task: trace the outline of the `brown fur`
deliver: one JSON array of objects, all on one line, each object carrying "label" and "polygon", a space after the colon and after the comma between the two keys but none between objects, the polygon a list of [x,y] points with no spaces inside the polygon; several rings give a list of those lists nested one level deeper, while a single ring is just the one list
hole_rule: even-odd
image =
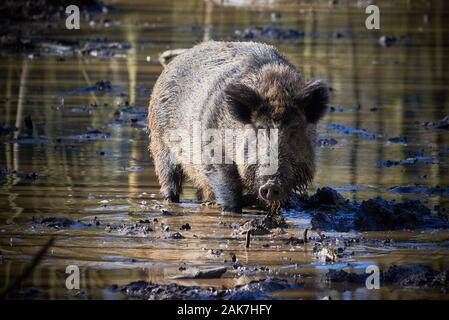
[{"label": "brown fur", "polygon": [[[328,100],[327,87],[319,81],[306,83],[300,74],[277,50],[270,46],[254,43],[207,42],[186,51],[169,63],[154,86],[149,109],[149,127],[151,135],[150,147],[154,160],[156,173],[159,179],[163,196],[170,201],[179,201],[183,180],[186,176],[198,189],[198,196],[206,201],[216,200],[225,211],[240,212],[243,205],[244,193],[260,198],[259,189],[268,184],[275,185],[281,192],[279,200],[284,200],[293,190],[303,190],[313,177],[315,169],[314,163],[316,124],[324,114]],[[246,165],[228,164],[203,165],[174,161],[177,157],[165,141],[166,130],[175,127],[188,128],[191,120],[201,121],[202,129],[215,128],[215,129],[274,128],[279,129],[278,169],[276,173],[270,176],[261,175],[261,164]]]}]

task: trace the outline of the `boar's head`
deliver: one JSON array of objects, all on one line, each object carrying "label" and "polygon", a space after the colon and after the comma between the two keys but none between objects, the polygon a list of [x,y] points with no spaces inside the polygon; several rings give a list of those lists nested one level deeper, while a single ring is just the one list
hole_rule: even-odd
[{"label": "boar's head", "polygon": [[[290,66],[275,64],[263,67],[256,81],[251,84],[243,82],[228,85],[225,91],[230,112],[232,116],[247,127],[251,127],[258,132],[266,132],[266,137],[270,136],[268,132],[277,132],[277,162],[275,170],[266,170],[268,163],[262,163],[258,160],[255,164],[239,164],[238,168],[245,186],[262,200],[271,203],[278,203],[283,201],[294,191],[303,191],[312,179],[315,171],[314,157],[315,147],[315,131],[317,122],[321,119],[325,112],[329,100],[328,89],[324,83],[320,81],[305,82],[298,71]],[[257,139],[258,147],[261,140]]]}]

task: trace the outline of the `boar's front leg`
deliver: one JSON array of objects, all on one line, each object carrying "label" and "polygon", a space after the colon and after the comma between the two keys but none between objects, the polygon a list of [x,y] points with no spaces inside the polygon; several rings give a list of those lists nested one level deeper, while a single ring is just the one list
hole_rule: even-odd
[{"label": "boar's front leg", "polygon": [[243,189],[241,180],[237,168],[233,165],[217,165],[213,166],[206,167],[206,174],[211,188],[215,196],[216,202],[222,207],[222,212],[241,213],[242,209],[242,191]]}]

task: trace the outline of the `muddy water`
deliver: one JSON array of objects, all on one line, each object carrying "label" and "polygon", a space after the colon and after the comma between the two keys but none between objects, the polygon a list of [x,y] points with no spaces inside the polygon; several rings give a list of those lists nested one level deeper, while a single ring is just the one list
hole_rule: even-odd
[{"label": "muddy water", "polygon": [[[304,31],[305,37],[297,39],[259,39],[275,45],[309,77],[325,78],[333,89],[332,100],[334,111],[327,114],[320,127],[320,139],[335,139],[336,145],[318,148],[318,172],[312,189],[331,185],[348,198],[359,200],[380,196],[390,199],[422,199],[430,207],[448,205],[447,194],[391,193],[388,188],[407,185],[447,186],[449,181],[449,136],[446,130],[426,129],[416,123],[439,120],[449,113],[448,85],[449,81],[448,58],[449,8],[443,2],[381,2],[381,31],[366,31],[364,8],[355,5],[303,4],[266,1],[258,6],[219,5],[200,1],[119,1],[110,2],[123,10],[107,14],[107,23],[83,24],[80,31],[65,30],[62,25],[43,31],[47,39],[104,41],[122,43],[125,48],[112,56],[75,56],[64,48],[42,44],[48,51],[30,58],[27,54],[3,54],[0,59],[0,123],[20,128],[12,137],[0,137],[0,167],[21,173],[6,175],[0,187],[0,289],[4,289],[15,279],[50,236],[56,236],[56,244],[22,287],[39,289],[36,298],[124,298],[108,288],[115,284],[125,284],[135,280],[229,287],[256,279],[274,276],[304,283],[301,288],[273,293],[274,297],[316,299],[328,296],[338,299],[448,298],[442,290],[385,286],[378,290],[368,290],[362,285],[345,286],[325,283],[322,278],[329,268],[364,271],[366,266],[376,264],[383,269],[393,264],[425,263],[436,269],[449,268],[449,233],[445,230],[368,232],[343,234],[325,233],[331,236],[393,239],[385,244],[356,244],[350,249],[355,253],[331,263],[322,261],[312,254],[312,245],[287,246],[282,239],[301,235],[310,219],[299,212],[283,212],[291,226],[284,233],[254,237],[250,249],[245,249],[244,240],[232,227],[257,215],[253,210],[234,216],[221,216],[216,208],[202,206],[193,201],[194,190],[187,185],[180,205],[167,205],[160,201],[157,181],[147,149],[148,141],[144,120],[150,90],[162,69],[157,60],[159,53],[167,49],[186,47],[207,39],[234,39],[235,30],[274,23],[284,29],[291,28]],[[230,266],[220,279],[196,280],[172,280],[181,267]],[[76,264],[81,269],[81,290],[70,291],[65,288],[65,267]],[[66,217],[77,223],[64,228],[51,227],[38,223],[47,217]],[[153,231],[128,233],[114,227],[140,225],[139,220],[149,220]],[[385,34],[395,35],[400,40],[390,48],[379,46],[378,38]],[[242,275],[231,267],[231,251],[249,270]],[[413,164],[383,165],[382,161],[417,157]],[[96,81],[110,80],[111,88],[103,92],[94,87]],[[30,115],[34,126],[27,129],[24,119]],[[180,231],[184,239],[170,239],[171,234]],[[395,137],[407,137],[403,143],[387,141]],[[220,255],[211,254],[211,248],[224,250]],[[191,230],[179,230],[187,222]],[[270,270],[256,270],[252,267],[266,267]],[[170,215],[162,214],[161,209],[169,210]],[[352,133],[350,128],[366,130]]]}]

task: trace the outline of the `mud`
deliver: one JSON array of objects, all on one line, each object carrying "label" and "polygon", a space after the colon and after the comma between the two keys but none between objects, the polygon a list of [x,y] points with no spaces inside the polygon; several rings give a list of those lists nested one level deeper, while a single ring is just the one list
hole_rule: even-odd
[{"label": "mud", "polygon": [[[245,234],[249,232],[252,235],[266,235],[272,233],[274,229],[279,229],[288,228],[288,225],[283,217],[276,215],[274,216],[268,215],[260,218],[255,218],[242,224],[238,229],[240,234]],[[282,232],[281,229],[277,231]]]},{"label": "mud", "polygon": [[44,176],[44,174],[36,172],[26,173],[21,172],[13,169],[0,168],[0,185],[4,183],[9,179],[10,179],[23,182],[30,181],[32,182]]},{"label": "mud", "polygon": [[[82,21],[92,21],[93,16],[112,10],[116,9],[106,5],[100,0],[29,0],[19,1],[7,0],[0,3],[0,24],[3,28],[0,32],[0,42],[2,46],[2,51],[13,52],[17,51],[21,52],[34,51],[39,48],[39,43],[45,43],[44,39],[38,40],[41,33],[53,28],[57,28],[61,21],[67,18],[65,11],[69,5],[77,5],[80,9],[80,17]],[[32,58],[39,56],[42,52],[35,52],[28,57]],[[22,24],[27,24],[31,26],[30,28],[24,28]]]},{"label": "mud", "polygon": [[14,126],[8,126],[0,125],[0,137],[3,136],[7,136],[12,134],[18,130],[18,128]]},{"label": "mud", "polygon": [[284,290],[299,287],[299,284],[293,284],[281,279],[275,279],[254,280],[244,285],[240,285],[227,289],[221,289],[196,286],[185,286],[173,283],[171,284],[155,284],[150,282],[142,281],[133,282],[123,286],[113,286],[111,290],[120,292],[129,297],[148,300],[170,300],[174,299],[179,300],[201,300],[205,299],[216,300],[243,300],[266,299],[270,298],[268,294],[273,291]]},{"label": "mud", "polygon": [[381,138],[382,136],[371,132],[365,129],[359,129],[353,128],[344,124],[332,123],[333,124],[328,124],[322,127],[329,130],[335,130],[336,134],[347,135],[353,134],[361,138],[363,138],[369,140],[375,140]]},{"label": "mud", "polygon": [[423,126],[429,129],[443,129],[448,130],[449,128],[449,116],[447,116],[442,119],[437,121],[431,122],[426,122],[420,124]]},{"label": "mud", "polygon": [[227,271],[227,267],[217,267],[219,268],[200,269],[194,268],[190,269],[186,269],[182,274],[172,277],[174,279],[210,279],[219,278]]},{"label": "mud", "polygon": [[267,25],[265,26],[255,26],[246,28],[242,30],[235,30],[234,35],[236,38],[244,40],[265,40],[269,39],[276,40],[295,40],[300,39],[305,37],[305,32],[293,29],[285,29],[281,27],[274,25]]},{"label": "mud", "polygon": [[405,166],[419,164],[427,164],[425,165],[434,164],[440,164],[441,162],[437,157],[431,156],[425,156],[421,155],[419,156],[411,157],[406,159],[400,160],[386,160],[378,161],[377,164],[378,167],[391,167],[403,165]]},{"label": "mud", "polygon": [[415,184],[413,185],[409,185],[390,187],[392,188],[386,189],[390,192],[399,193],[413,193],[417,194],[438,195],[449,195],[449,187],[435,186],[430,186]]},{"label": "mud", "polygon": [[76,227],[89,227],[93,225],[96,225],[95,221],[92,223],[88,223],[80,221],[75,221],[71,219],[64,217],[46,217],[41,219],[37,219],[33,217],[33,223],[42,225],[43,226],[49,228],[61,229],[65,228]]},{"label": "mud", "polygon": [[[380,285],[388,285],[386,284],[408,287],[434,287],[444,289],[449,289],[449,270],[438,271],[428,266],[422,265],[412,265],[400,266],[394,265],[385,270],[380,272]],[[341,270],[330,269],[326,276],[326,281],[333,283],[354,283],[363,284],[369,275]]]},{"label": "mud", "polygon": [[82,18],[88,18],[90,14],[95,14],[107,11],[108,7],[100,0],[42,0],[20,1],[5,0],[0,6],[0,15],[2,22],[6,25],[10,25],[22,21],[31,21],[38,22],[43,21],[48,23],[66,18],[65,11],[66,7],[70,5],[77,5],[80,9]]},{"label": "mud", "polygon": [[332,188],[325,187],[318,189],[316,193],[309,197],[304,197],[297,205],[296,210],[302,211],[312,216],[311,222],[312,228],[327,231],[333,230],[340,232],[345,232],[353,230],[364,231],[396,230],[415,229],[438,228],[449,228],[449,222],[438,216],[433,216],[430,209],[424,205],[418,200],[411,200],[403,202],[388,201],[381,198],[375,198],[360,202],[352,201],[346,199],[340,194]]}]

